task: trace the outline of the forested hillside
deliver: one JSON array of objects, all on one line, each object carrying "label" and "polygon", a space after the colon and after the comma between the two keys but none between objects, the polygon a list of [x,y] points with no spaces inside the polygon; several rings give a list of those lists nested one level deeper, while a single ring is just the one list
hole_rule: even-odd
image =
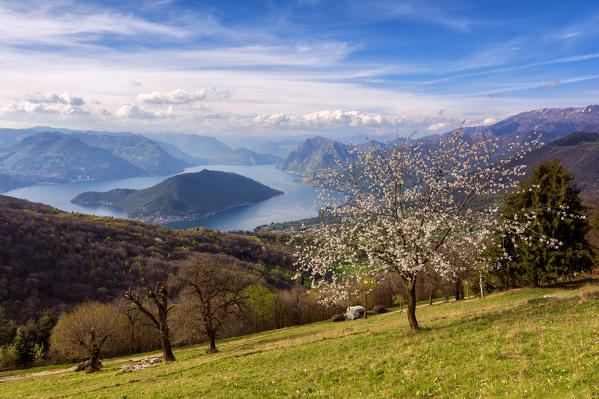
[{"label": "forested hillside", "polygon": [[263,276],[268,284],[281,288],[289,286],[293,261],[290,249],[278,243],[283,237],[264,234],[260,236],[220,232],[203,229],[185,230],[171,230],[163,227],[126,220],[65,213],[47,206],[0,195],[0,258],[0,304],[6,311],[6,317],[20,322],[39,317],[47,308],[62,311],[87,298],[107,301],[121,297],[128,286],[164,279],[177,269],[180,262],[200,252],[223,253],[241,260],[244,267],[254,270]]}]

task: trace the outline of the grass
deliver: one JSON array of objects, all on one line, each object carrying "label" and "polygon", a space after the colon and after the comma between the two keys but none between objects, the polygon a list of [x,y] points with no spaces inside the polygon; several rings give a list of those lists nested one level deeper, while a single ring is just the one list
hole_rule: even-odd
[{"label": "grass", "polygon": [[[419,308],[417,312],[423,331],[416,333],[409,332],[404,313],[389,313],[351,322],[334,323],[324,322],[280,330],[222,343],[218,354],[206,354],[203,349],[189,349],[176,353],[177,362],[153,366],[146,370],[120,374],[118,364],[107,365],[101,372],[88,375],[77,373],[23,379],[0,383],[0,398],[246,398],[250,397],[271,398],[370,398],[393,397],[477,398],[482,397],[537,398],[582,398],[599,396],[599,286],[586,286],[575,289],[552,288],[515,290],[483,299]],[[559,299],[542,299],[542,295],[557,295]]]}]

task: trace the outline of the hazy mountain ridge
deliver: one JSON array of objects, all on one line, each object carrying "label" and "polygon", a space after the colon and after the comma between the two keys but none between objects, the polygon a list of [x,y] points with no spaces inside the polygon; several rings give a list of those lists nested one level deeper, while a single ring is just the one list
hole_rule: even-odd
[{"label": "hazy mountain ridge", "polygon": [[115,178],[123,178],[148,175],[148,173],[109,151],[102,148],[90,146],[73,136],[47,132],[26,137],[14,145],[0,149],[0,173],[4,173],[17,179],[23,179],[30,182],[66,182],[92,180],[101,180]]},{"label": "hazy mountain ridge", "polygon": [[65,183],[90,180],[108,180],[144,176],[166,176],[181,172],[185,167],[206,164],[260,165],[278,163],[283,159],[273,155],[259,153],[243,148],[234,150],[215,138],[192,135],[179,135],[175,134],[151,135],[176,142],[179,146],[166,142],[160,142],[141,135],[125,132],[85,131],[66,129],[54,129],[43,126],[26,129],[0,129],[0,192],[8,191],[15,188],[42,183]]},{"label": "hazy mountain ridge", "polygon": [[266,153],[261,153],[242,147],[234,149],[214,137],[186,134],[181,134],[169,133],[167,134],[150,134],[144,135],[150,138],[165,142],[195,159],[196,164],[216,164],[239,165],[254,165],[275,164],[280,162],[284,159],[274,154]]},{"label": "hazy mountain ridge", "polygon": [[259,202],[283,193],[246,177],[233,173],[205,170],[195,173],[185,173],[171,177],[156,185],[142,190],[116,189],[105,192],[85,192],[80,194],[72,200],[73,203],[87,205],[108,205],[123,208],[129,218],[156,223],[165,223],[177,221],[198,219],[223,210]]}]

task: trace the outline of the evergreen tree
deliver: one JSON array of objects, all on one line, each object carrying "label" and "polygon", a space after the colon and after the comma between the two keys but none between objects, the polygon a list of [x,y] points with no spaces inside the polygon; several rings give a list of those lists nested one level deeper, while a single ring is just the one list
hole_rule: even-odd
[{"label": "evergreen tree", "polygon": [[14,338],[16,331],[16,325],[14,321],[6,319],[5,316],[4,309],[0,306],[0,346],[2,346],[11,343]]},{"label": "evergreen tree", "polygon": [[22,365],[32,362],[34,357],[34,348],[37,343],[37,325],[33,320],[29,320],[25,325],[20,325],[17,329],[15,337],[13,341],[13,345],[17,358],[18,363]]},{"label": "evergreen tree", "polygon": [[45,313],[40,319],[38,325],[38,329],[37,338],[38,344],[43,345],[44,351],[47,351],[49,347],[49,342],[52,328],[56,325],[57,321],[56,315],[52,310],[48,309]]},{"label": "evergreen tree", "polygon": [[[533,221],[525,232],[513,240],[498,236],[498,249],[496,253],[502,255],[500,274],[509,285],[529,284],[533,286],[565,276],[571,276],[577,272],[590,270],[593,263],[592,253],[585,236],[589,228],[584,216],[585,210],[581,203],[574,179],[570,173],[556,160],[540,162],[533,170],[531,178],[522,181],[518,190],[505,198],[502,210],[503,217],[510,219],[527,217]],[[543,238],[550,237],[558,240],[561,244],[557,246]]]}]

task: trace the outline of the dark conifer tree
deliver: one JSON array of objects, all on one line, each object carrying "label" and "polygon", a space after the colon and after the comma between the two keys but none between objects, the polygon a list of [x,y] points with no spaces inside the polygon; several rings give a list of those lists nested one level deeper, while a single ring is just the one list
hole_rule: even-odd
[{"label": "dark conifer tree", "polygon": [[[584,217],[585,211],[579,198],[579,191],[571,174],[556,160],[540,162],[533,170],[530,178],[522,181],[518,190],[505,198],[503,206],[503,217],[513,219],[516,215],[522,220],[526,214],[531,215],[531,224],[525,233],[513,240],[498,236],[498,245],[502,245],[509,259],[502,261],[504,267],[500,269],[500,274],[513,285],[525,284],[534,286],[565,276],[571,276],[577,272],[590,270],[593,263],[592,253],[585,236],[589,229],[588,224]],[[562,243],[558,247],[542,237],[552,237]]]}]

